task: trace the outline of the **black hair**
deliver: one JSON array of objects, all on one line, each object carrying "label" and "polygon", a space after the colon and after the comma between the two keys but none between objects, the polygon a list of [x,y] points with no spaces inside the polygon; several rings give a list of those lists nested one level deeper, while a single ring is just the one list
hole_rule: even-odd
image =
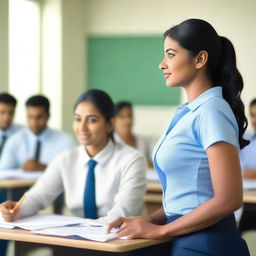
[{"label": "black hair", "polygon": [[120,101],[116,103],[115,106],[115,116],[119,114],[119,113],[122,109],[127,107],[128,108],[132,109],[132,103],[128,101]]},{"label": "black hair", "polygon": [[[97,89],[92,89],[85,92],[78,97],[74,106],[74,111],[78,105],[83,102],[91,102],[98,110],[104,118],[107,123],[114,117],[114,104],[110,96],[105,92],[101,90]],[[113,141],[113,132],[111,132],[110,137]]]},{"label": "black hair", "polygon": [[0,103],[3,103],[13,105],[15,107],[17,103],[17,99],[16,101],[15,97],[8,93],[0,93]]},{"label": "black hair", "polygon": [[256,98],[254,98],[250,103],[249,107],[251,108],[253,105],[256,105]]},{"label": "black hair", "polygon": [[28,107],[28,106],[37,107],[44,107],[45,111],[49,114],[50,107],[50,103],[48,99],[45,96],[41,95],[36,95],[31,97],[27,100],[25,105]]},{"label": "black hair", "polygon": [[223,89],[223,97],[229,104],[236,118],[239,130],[239,143],[241,149],[248,145],[249,141],[244,139],[243,135],[248,125],[248,122],[244,112],[244,105],[240,97],[243,86],[243,79],[236,66],[236,56],[234,48],[231,42],[226,38],[218,35],[214,28],[206,21],[198,19],[189,19],[171,28],[164,33],[164,38],[168,37],[178,42],[180,46],[188,50],[191,56],[196,56],[200,51],[204,50],[208,53],[207,70],[209,76],[214,86],[221,86]]}]

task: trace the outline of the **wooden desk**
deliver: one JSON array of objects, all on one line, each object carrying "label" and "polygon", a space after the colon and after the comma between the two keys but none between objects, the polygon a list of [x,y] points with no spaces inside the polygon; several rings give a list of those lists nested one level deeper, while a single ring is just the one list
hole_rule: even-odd
[{"label": "wooden desk", "polygon": [[[145,199],[144,199],[147,210],[148,215],[149,214],[160,208],[162,205],[162,189],[160,183],[156,182],[152,182],[147,184],[147,191],[145,195]],[[245,203],[249,203],[256,204],[256,190],[244,190],[243,195],[243,202]]]},{"label": "wooden desk", "polygon": [[37,180],[31,180],[15,179],[6,179],[4,180],[0,180],[0,188],[5,189],[12,189],[28,187],[32,186],[36,181]]},{"label": "wooden desk", "polygon": [[[83,252],[86,252],[86,256],[87,254],[87,250],[94,251],[109,252],[113,253],[108,255],[124,255],[121,253],[130,252],[139,249],[151,246],[155,246],[160,245],[166,243],[170,241],[170,239],[160,240],[137,239],[131,240],[116,240],[110,241],[105,243],[86,240],[82,240],[65,238],[49,236],[46,236],[34,234],[28,231],[17,229],[13,229],[11,230],[0,228],[0,239],[9,240],[19,241],[40,244],[50,245],[63,246],[67,249],[67,247],[71,248],[75,248],[84,249]],[[18,251],[14,254],[17,256]],[[134,253],[130,255],[138,255]],[[95,254],[94,255],[99,255],[99,253]],[[124,254],[129,255],[129,254]],[[88,254],[89,255],[93,254]]]},{"label": "wooden desk", "polygon": [[244,191],[243,196],[243,202],[246,203],[255,203],[256,205],[256,190],[247,190],[249,191]]}]

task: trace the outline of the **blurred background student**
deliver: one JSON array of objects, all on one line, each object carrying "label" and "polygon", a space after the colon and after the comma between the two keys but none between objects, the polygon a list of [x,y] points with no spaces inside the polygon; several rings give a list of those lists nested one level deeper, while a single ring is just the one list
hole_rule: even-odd
[{"label": "blurred background student", "polygon": [[[256,98],[251,101],[249,106],[250,118],[253,131],[248,131],[244,134],[244,138],[251,141],[248,146],[241,150],[239,154],[243,178],[247,180],[254,180],[256,184]],[[248,230],[252,230],[256,228],[256,205],[249,203],[245,203],[243,207],[242,215],[239,224],[239,228],[241,233],[242,233]]]},{"label": "blurred background student", "polygon": [[50,104],[48,99],[41,95],[36,95],[28,99],[26,103],[27,117],[27,128],[24,129],[18,132],[7,142],[2,154],[2,157],[0,161],[0,170],[5,170],[21,168],[26,171],[43,171],[47,166],[58,154],[71,148],[75,145],[74,141],[70,135],[64,132],[49,128],[47,125],[50,115]]},{"label": "blurred background student", "polygon": [[17,101],[13,96],[7,93],[1,93],[0,96],[0,159],[5,145],[7,141],[14,133],[20,130],[24,126],[18,125],[13,123]]},{"label": "blurred background student", "polygon": [[115,140],[121,143],[125,143],[143,153],[147,160],[148,166],[148,167],[152,168],[153,167],[151,158],[152,152],[152,143],[149,138],[143,137],[145,136],[135,135],[132,130],[134,121],[133,110],[132,103],[131,103],[127,101],[121,101],[115,104],[115,131],[114,136]]}]

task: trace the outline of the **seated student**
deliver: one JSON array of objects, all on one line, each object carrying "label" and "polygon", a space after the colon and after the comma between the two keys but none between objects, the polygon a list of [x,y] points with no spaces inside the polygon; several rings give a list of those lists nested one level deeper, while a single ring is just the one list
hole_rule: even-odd
[{"label": "seated student", "polygon": [[6,143],[7,139],[8,139],[16,132],[22,128],[23,128],[23,126],[15,124],[13,124],[13,120],[15,112],[15,110],[17,102],[15,98],[11,95],[7,93],[1,93],[0,96],[0,159],[4,147]]},{"label": "seated student", "polygon": [[56,155],[71,148],[75,145],[75,144],[71,136],[61,131],[59,131],[46,127],[50,116],[49,108],[50,110],[50,104],[47,98],[40,95],[29,98],[26,103],[27,115],[27,123],[28,127],[18,132],[10,138],[6,144],[2,154],[2,157],[0,161],[0,170],[5,170],[21,168],[26,171],[43,171]]},{"label": "seated student", "polygon": [[115,140],[120,142],[121,143],[125,143],[137,149],[143,153],[147,160],[149,168],[150,167],[154,166],[152,165],[151,154],[152,156],[151,147],[151,143],[149,139],[145,137],[137,135],[134,135],[132,131],[133,123],[133,112],[132,105],[130,102],[124,101],[119,101],[115,106],[115,131],[114,136]]},{"label": "seated student", "polygon": [[26,197],[18,210],[12,215],[9,210],[14,204],[14,202],[8,201],[1,204],[0,209],[5,220],[10,221],[19,218],[35,214],[40,210],[49,205],[60,193],[64,192],[67,208],[77,216],[96,219],[104,223],[109,223],[119,216],[133,216],[142,214],[143,208],[143,202],[146,182],[145,177],[146,164],[143,155],[136,150],[126,145],[114,142],[112,138],[114,110],[114,106],[110,97],[102,91],[98,90],[90,90],[79,97],[75,105],[73,129],[81,145],[66,152],[61,154],[50,163],[44,174],[32,188],[26,193]]},{"label": "seated student", "polygon": [[[251,122],[253,130],[252,132],[248,132],[248,131],[244,134],[244,138],[251,141],[249,145],[243,149],[239,153],[242,172],[243,178],[246,179],[256,180],[256,160],[255,156],[256,152],[256,98],[250,102],[249,110],[250,112]],[[255,216],[256,212],[256,206],[252,204],[244,204],[242,215],[240,220],[239,225],[240,232],[243,232],[247,230],[255,229],[256,227],[256,220]]]}]

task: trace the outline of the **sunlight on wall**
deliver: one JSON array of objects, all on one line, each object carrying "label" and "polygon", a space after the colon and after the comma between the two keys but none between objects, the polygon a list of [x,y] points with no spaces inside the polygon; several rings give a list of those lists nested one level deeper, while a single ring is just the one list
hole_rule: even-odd
[{"label": "sunlight on wall", "polygon": [[40,87],[40,5],[36,2],[25,0],[10,0],[9,11],[9,24],[10,28],[9,37],[9,91],[16,96],[19,100],[16,119],[19,123],[25,123],[25,112],[24,103],[28,97],[36,93],[39,93]]}]

